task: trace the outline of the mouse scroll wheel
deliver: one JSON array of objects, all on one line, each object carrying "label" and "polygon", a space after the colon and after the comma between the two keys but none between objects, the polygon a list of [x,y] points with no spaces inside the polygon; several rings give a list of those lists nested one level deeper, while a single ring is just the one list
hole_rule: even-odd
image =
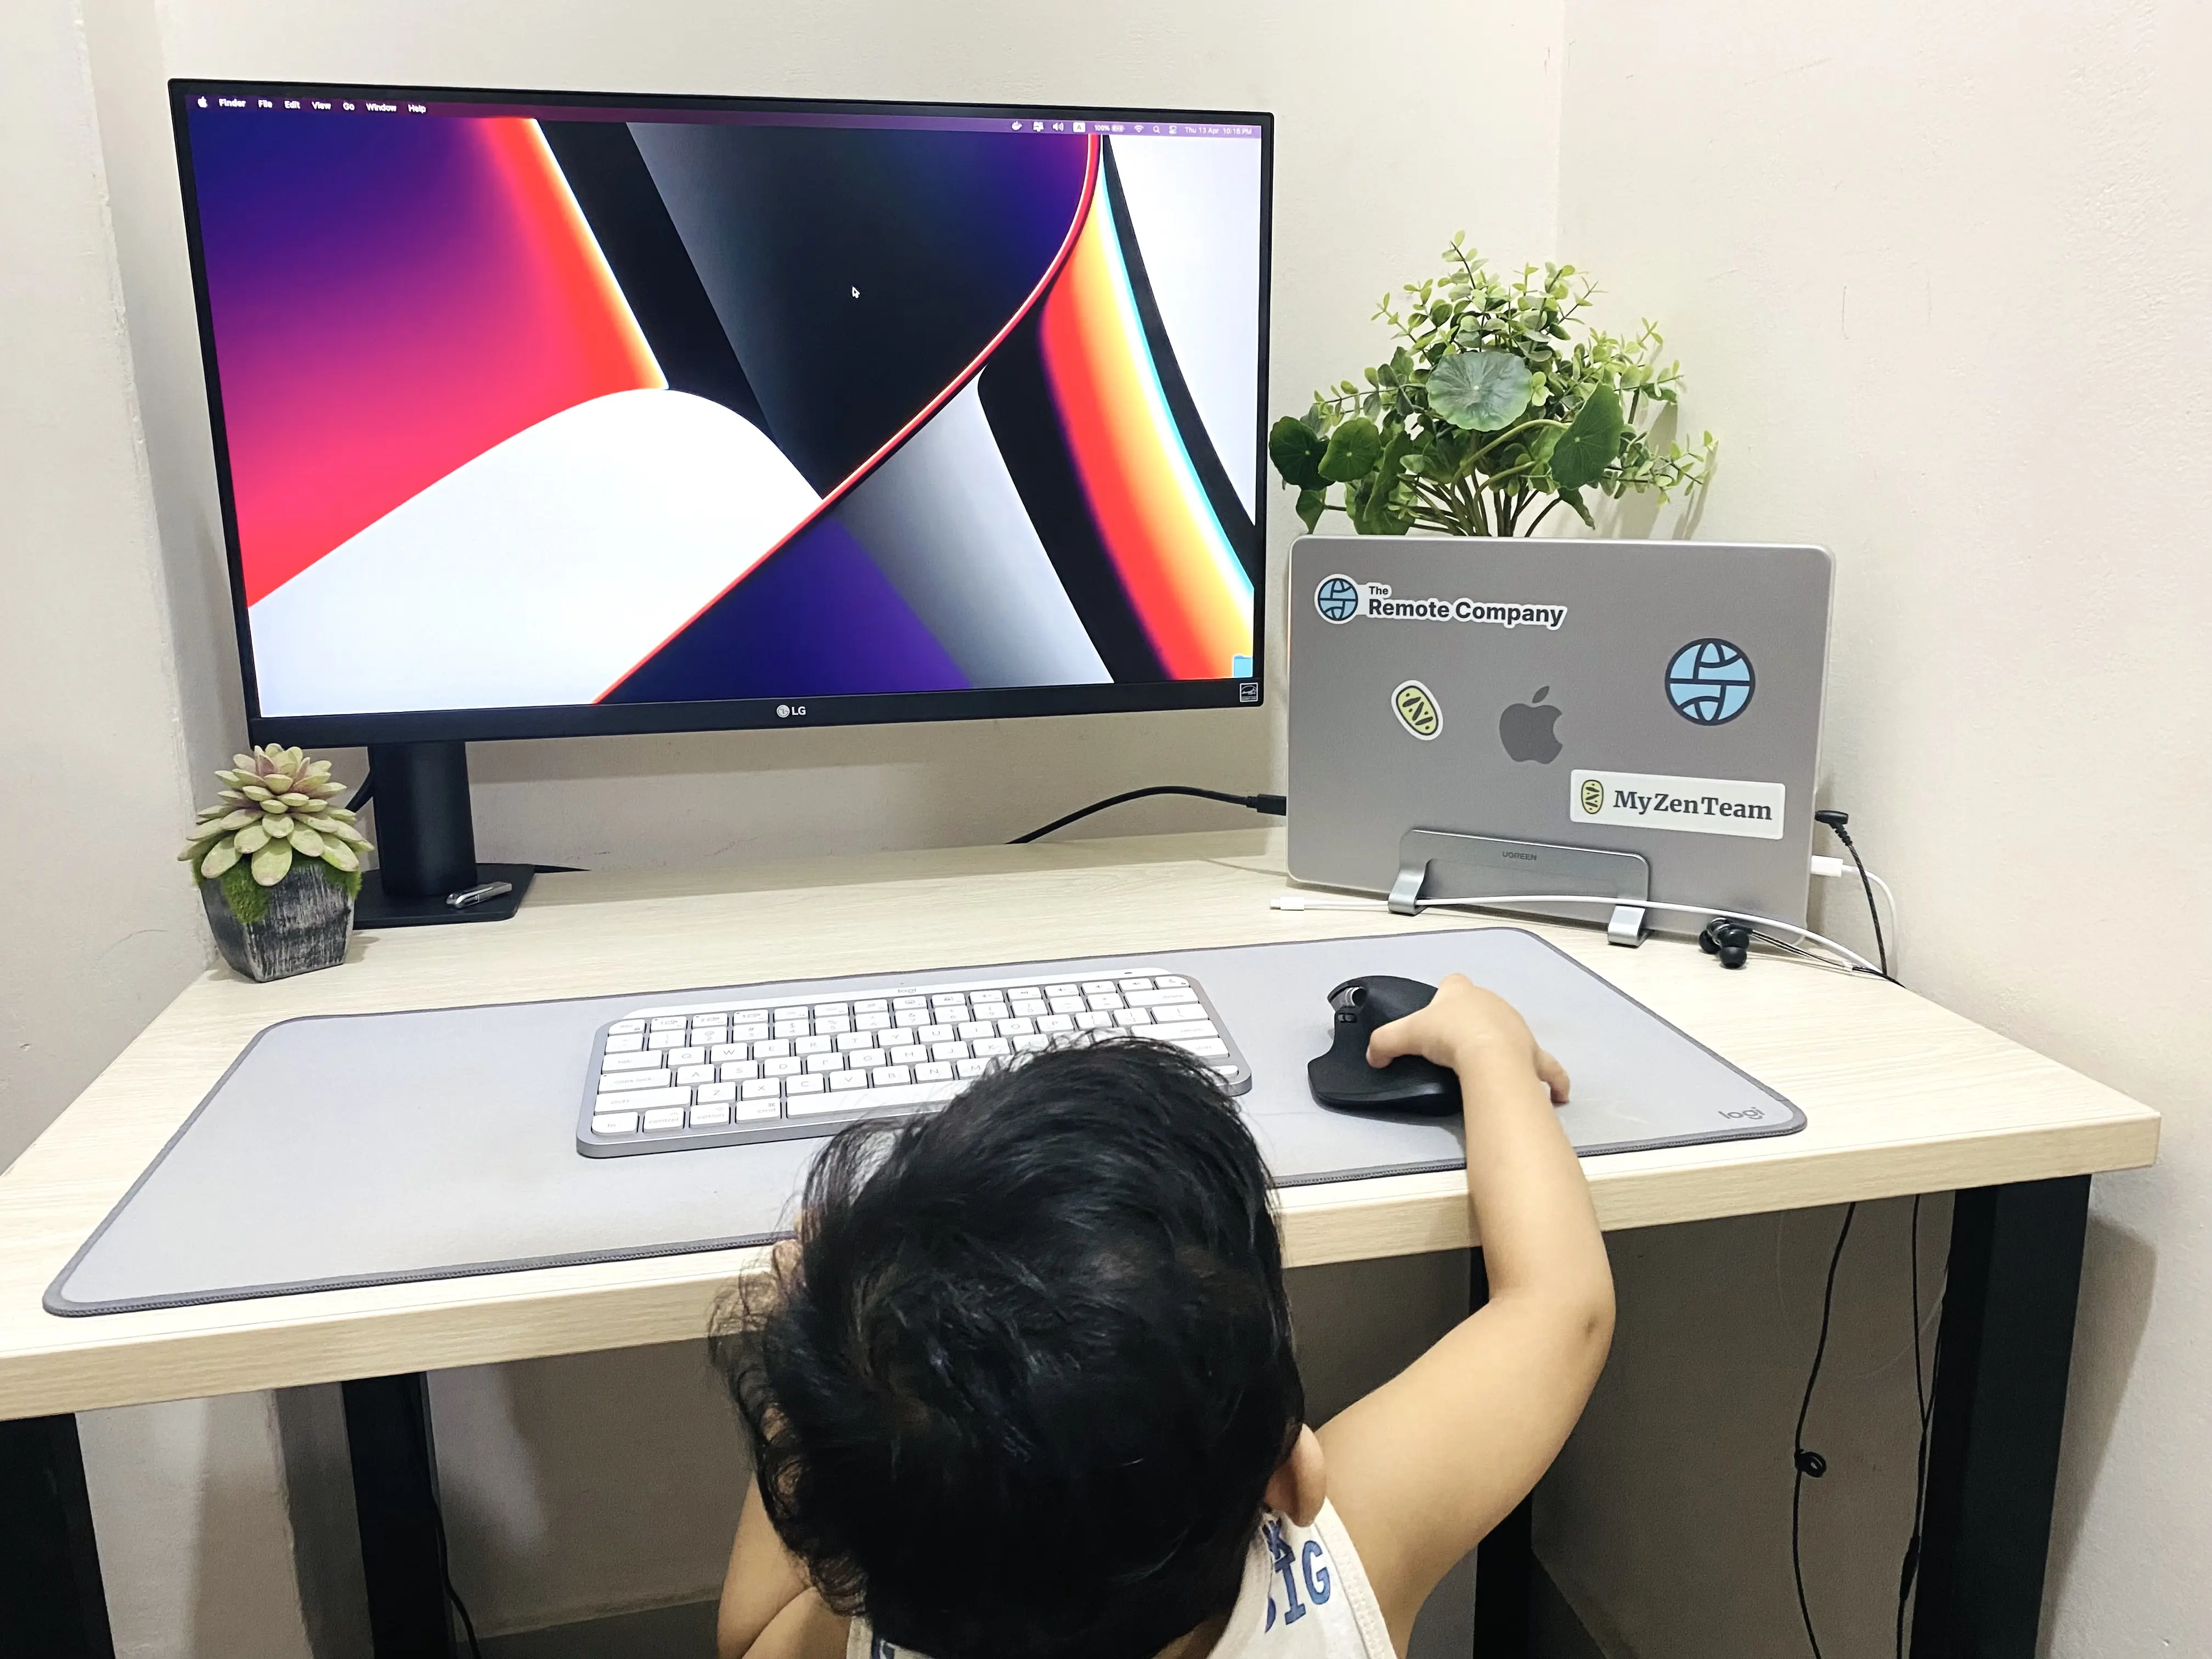
[{"label": "mouse scroll wheel", "polygon": [[1366,1001],[1366,992],[1364,987],[1355,985],[1345,988],[1331,999],[1332,1005],[1337,1012],[1340,1018],[1355,1018]]}]

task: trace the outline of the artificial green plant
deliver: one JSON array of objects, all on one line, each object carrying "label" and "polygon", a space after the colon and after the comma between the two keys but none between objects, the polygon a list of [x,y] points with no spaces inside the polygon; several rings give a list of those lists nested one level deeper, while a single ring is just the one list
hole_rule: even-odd
[{"label": "artificial green plant", "polygon": [[359,855],[374,848],[356,826],[356,814],[337,803],[348,787],[331,780],[330,762],[309,759],[299,748],[284,749],[272,744],[234,757],[234,768],[216,774],[224,785],[217,805],[202,810],[191,838],[180,855],[201,883],[218,883],[233,914],[247,925],[266,919],[269,893],[301,860],[352,898],[361,886]]},{"label": "artificial green plant", "polygon": [[1662,501],[1705,483],[1715,448],[1710,432],[1692,448],[1654,444],[1651,426],[1679,394],[1679,364],[1659,361],[1664,340],[1649,320],[1632,337],[1599,331],[1583,316],[1595,286],[1571,265],[1527,266],[1514,277],[1493,273],[1458,234],[1445,252],[1445,273],[1382,298],[1375,316],[1392,327],[1398,342],[1389,360],[1317,394],[1305,416],[1278,419],[1269,434],[1269,455],[1285,484],[1299,490],[1297,512],[1310,531],[1328,510],[1344,511],[1360,533],[1402,534],[1413,528],[1463,536],[1531,534],[1562,501],[1593,528],[1588,491],[1613,497],[1656,489]]}]

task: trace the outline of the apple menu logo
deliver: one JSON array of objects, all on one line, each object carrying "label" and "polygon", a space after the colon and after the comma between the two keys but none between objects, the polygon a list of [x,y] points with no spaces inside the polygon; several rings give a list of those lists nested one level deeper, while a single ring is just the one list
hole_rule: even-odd
[{"label": "apple menu logo", "polygon": [[1528,702],[1510,704],[1502,712],[1498,723],[1499,737],[1507,754],[1515,761],[1548,764],[1558,757],[1564,747],[1553,728],[1563,711],[1546,702],[1551,688],[1540,687]]}]

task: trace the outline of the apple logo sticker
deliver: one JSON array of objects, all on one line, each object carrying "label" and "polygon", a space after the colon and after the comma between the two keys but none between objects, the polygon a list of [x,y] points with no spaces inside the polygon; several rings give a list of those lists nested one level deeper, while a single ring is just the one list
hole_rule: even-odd
[{"label": "apple logo sticker", "polygon": [[1558,757],[1563,747],[1553,727],[1563,711],[1546,702],[1551,688],[1540,687],[1528,702],[1510,704],[1501,714],[1498,723],[1499,737],[1507,754],[1515,761],[1548,764]]}]

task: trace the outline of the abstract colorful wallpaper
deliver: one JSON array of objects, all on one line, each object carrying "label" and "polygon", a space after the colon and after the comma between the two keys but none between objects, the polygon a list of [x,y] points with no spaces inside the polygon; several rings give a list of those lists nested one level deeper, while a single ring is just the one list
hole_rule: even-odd
[{"label": "abstract colorful wallpaper", "polygon": [[245,97],[189,110],[190,165],[242,586],[263,716],[854,695],[1248,678],[1253,673],[1261,216],[1260,140],[884,121],[626,118],[582,109],[522,114],[267,107]]}]

